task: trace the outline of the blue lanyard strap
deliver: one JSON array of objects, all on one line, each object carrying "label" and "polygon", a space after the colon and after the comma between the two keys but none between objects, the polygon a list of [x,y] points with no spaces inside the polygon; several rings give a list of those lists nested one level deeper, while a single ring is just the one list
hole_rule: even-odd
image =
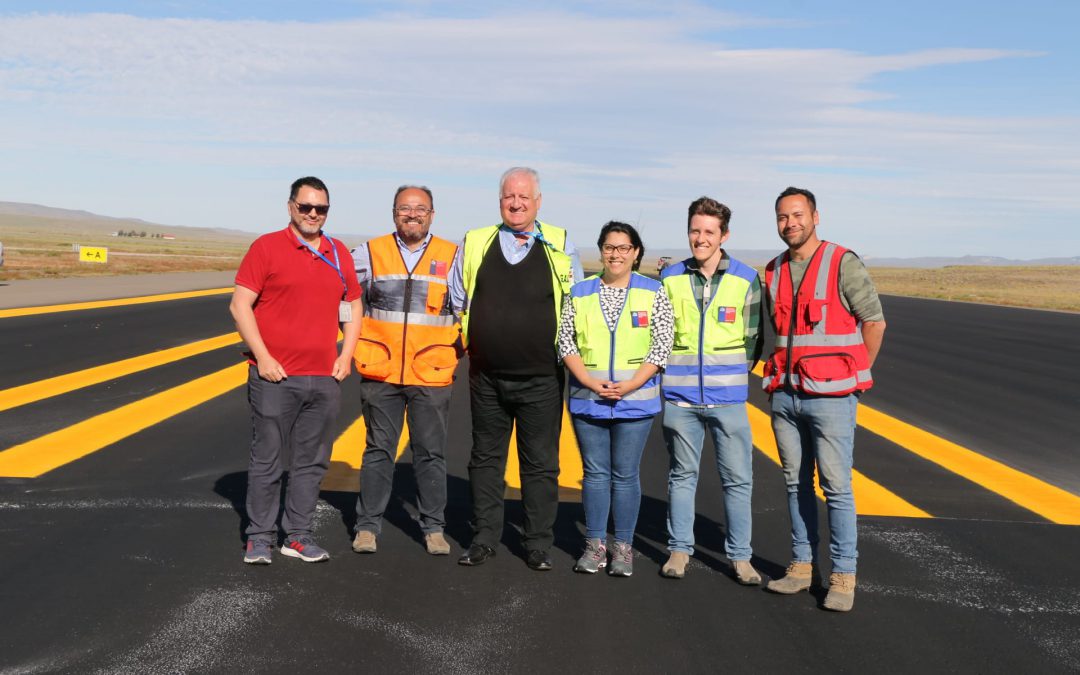
[{"label": "blue lanyard strap", "polygon": [[553,250],[557,250],[551,242],[544,237],[539,223],[538,221],[532,231],[516,231],[502,223],[502,227],[508,232],[515,235],[526,235],[542,243]]},{"label": "blue lanyard strap", "polygon": [[322,234],[323,238],[329,243],[334,255],[334,262],[332,262],[319,251],[306,241],[301,239],[302,243],[309,248],[312,253],[317,256],[336,271],[344,286],[347,290],[347,285],[340,267],[339,253],[332,239],[327,234]]}]

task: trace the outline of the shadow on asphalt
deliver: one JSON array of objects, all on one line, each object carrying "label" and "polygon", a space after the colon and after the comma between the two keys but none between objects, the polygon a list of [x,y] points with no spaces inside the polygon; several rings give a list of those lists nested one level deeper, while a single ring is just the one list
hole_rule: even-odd
[{"label": "shadow on asphalt", "polygon": [[[396,465],[392,494],[384,516],[384,528],[397,528],[422,546],[423,534],[419,526],[415,484],[412,463],[403,462]],[[667,502],[643,494],[634,544],[635,550],[655,564],[657,571],[668,558],[666,521]],[[466,549],[472,538],[471,517],[471,501],[468,480],[450,475],[447,479],[446,535]],[[699,513],[695,517],[695,561],[731,578],[735,577],[723,553],[726,530],[722,524]],[[554,547],[575,558],[581,553],[585,531],[584,512],[580,503],[560,502],[554,530]],[[247,525],[246,502],[247,472],[235,472],[224,475],[215,482],[214,493],[229,500],[238,517],[237,534],[242,543]],[[523,559],[528,555],[521,543],[523,508],[520,500],[507,498],[504,531],[500,542],[513,555]],[[354,492],[321,491],[320,498],[339,512],[342,534],[351,540],[357,518],[355,509],[357,496]],[[755,555],[751,561],[761,574],[778,579],[785,572],[785,565]],[[811,593],[824,598],[824,589],[811,589]],[[287,472],[282,481],[287,484]]]}]

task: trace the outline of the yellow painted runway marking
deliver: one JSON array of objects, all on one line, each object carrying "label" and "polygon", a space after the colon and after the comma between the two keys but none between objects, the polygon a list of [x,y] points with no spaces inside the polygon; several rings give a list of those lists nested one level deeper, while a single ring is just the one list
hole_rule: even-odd
[{"label": "yellow painted runway marking", "polygon": [[[569,415],[564,407],[559,444],[559,461],[560,471],[558,481],[559,501],[581,502],[583,468],[580,453]],[[507,497],[517,499],[521,496],[520,464],[518,458],[515,429],[511,436],[510,447],[505,475]]]},{"label": "yellow painted runway marking", "polygon": [[0,477],[17,477],[34,478],[83,457],[240,386],[247,380],[248,364],[243,362],[199,378],[0,452]]},{"label": "yellow painted runway marking", "polygon": [[[1080,525],[1080,497],[969,449],[925,431],[860,403],[857,415],[858,425],[915,454],[971,481],[1057,524]],[[752,372],[758,377],[762,377],[762,366],[759,362]]]},{"label": "yellow painted runway marking", "polygon": [[148,369],[235,344],[241,341],[238,332],[224,335],[134,357],[34,382],[0,391],[0,411],[24,405]]},{"label": "yellow painted runway marking", "polygon": [[[860,515],[868,515],[921,518],[932,518],[932,515],[908,502],[858,471],[852,470],[852,489],[855,496],[856,512]],[[779,467],[781,463],[773,432],[769,415],[749,404],[747,408],[755,446]],[[824,495],[815,480],[815,491],[820,499],[824,500]]]},{"label": "yellow painted runway marking", "polygon": [[[357,492],[359,487],[359,476],[366,439],[365,425],[362,416],[355,419],[335,441],[332,452],[330,468],[322,483],[322,489],[332,491]],[[559,501],[580,501],[583,473],[581,458],[569,418],[564,409],[560,445]],[[512,434],[505,476],[507,498],[520,498],[520,479],[517,455],[516,434]],[[401,458],[409,444],[408,425],[404,426],[397,453],[397,461]]]},{"label": "yellow painted runway marking", "polygon": [[[336,440],[333,446],[330,467],[321,484],[321,490],[348,492],[359,492],[359,475],[366,443],[366,428],[363,417],[359,415]],[[403,424],[403,429],[399,442],[395,461],[400,460],[409,444],[408,424]]]},{"label": "yellow painted runway marking", "polygon": [[965,478],[1057,524],[1080,525],[1080,497],[956,444],[868,407],[860,406],[857,419],[860,426],[891,441],[915,454]]},{"label": "yellow painted runway marking", "polygon": [[233,292],[233,287],[202,290],[107,300],[9,309],[0,310],[0,319],[25,316],[73,311],[142,304],[225,294]]}]

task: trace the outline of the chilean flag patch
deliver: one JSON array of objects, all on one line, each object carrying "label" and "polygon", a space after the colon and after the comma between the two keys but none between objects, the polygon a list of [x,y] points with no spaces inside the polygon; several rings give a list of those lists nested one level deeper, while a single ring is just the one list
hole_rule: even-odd
[{"label": "chilean flag patch", "polygon": [[434,276],[445,277],[447,273],[447,263],[444,261],[431,260],[429,274]]},{"label": "chilean flag patch", "polygon": [[717,318],[718,322],[727,323],[734,323],[736,316],[736,308],[728,306],[719,306],[717,312]]},{"label": "chilean flag patch", "polygon": [[631,311],[632,327],[638,328],[643,327],[648,327],[649,325],[648,311]]}]

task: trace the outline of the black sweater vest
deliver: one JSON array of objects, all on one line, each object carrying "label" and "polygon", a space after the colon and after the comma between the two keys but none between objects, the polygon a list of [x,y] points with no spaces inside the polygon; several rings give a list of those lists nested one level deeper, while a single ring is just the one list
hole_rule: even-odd
[{"label": "black sweater vest", "polygon": [[526,257],[515,266],[506,261],[497,236],[486,252],[477,272],[475,289],[470,302],[469,337],[469,354],[472,367],[493,375],[524,377],[557,374],[555,299],[552,283],[552,274],[542,241],[534,241]]}]

